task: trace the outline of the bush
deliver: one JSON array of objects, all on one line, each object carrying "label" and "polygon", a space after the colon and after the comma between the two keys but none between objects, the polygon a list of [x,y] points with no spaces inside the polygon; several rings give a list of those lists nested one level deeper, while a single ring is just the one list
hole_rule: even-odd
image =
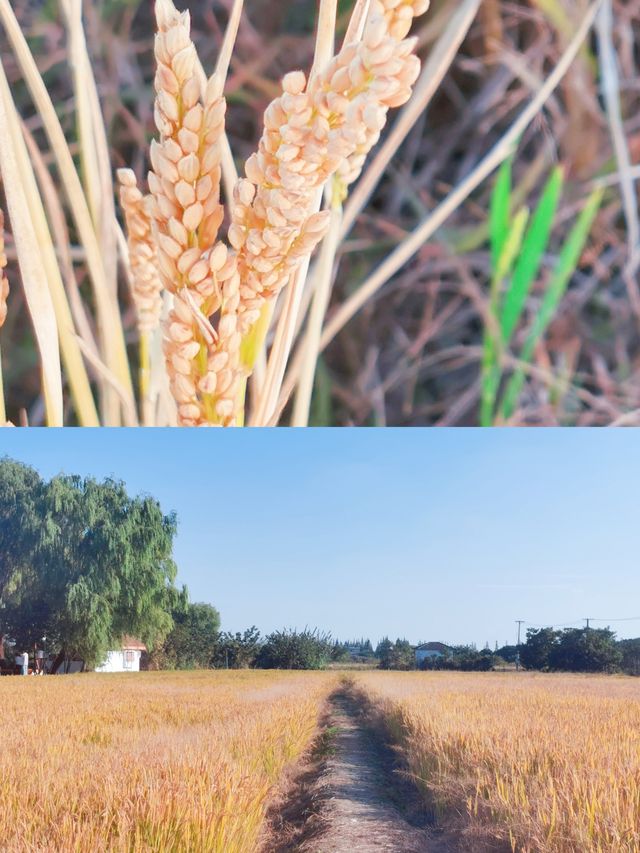
[{"label": "bush", "polygon": [[277,631],[267,636],[256,660],[256,667],[271,669],[323,669],[331,659],[333,648],[330,635],[320,633],[317,629],[313,631],[306,629],[304,631],[288,630]]}]

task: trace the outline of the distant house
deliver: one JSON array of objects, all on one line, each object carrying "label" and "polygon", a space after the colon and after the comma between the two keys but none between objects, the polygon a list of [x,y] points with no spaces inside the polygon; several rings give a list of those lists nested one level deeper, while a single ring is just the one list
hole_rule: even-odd
[{"label": "distant house", "polygon": [[416,662],[419,666],[424,660],[428,659],[448,657],[451,653],[451,648],[441,642],[430,642],[418,645],[415,650],[415,656]]},{"label": "distant house", "polygon": [[121,672],[139,672],[142,653],[147,651],[146,646],[138,640],[128,636],[124,636],[122,642],[121,649],[108,652],[105,662],[100,666],[96,668],[96,672],[110,673]]}]

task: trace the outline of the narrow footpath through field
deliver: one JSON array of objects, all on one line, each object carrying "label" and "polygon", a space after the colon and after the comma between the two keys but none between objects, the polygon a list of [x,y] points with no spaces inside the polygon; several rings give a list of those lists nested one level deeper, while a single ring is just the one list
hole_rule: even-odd
[{"label": "narrow footpath through field", "polygon": [[400,774],[392,750],[365,719],[361,703],[350,690],[340,690],[331,697],[324,722],[319,753],[299,774],[279,809],[276,820],[271,815],[271,825],[276,835],[266,849],[275,853],[382,853],[453,853],[457,848],[433,828],[431,815],[413,785]]}]

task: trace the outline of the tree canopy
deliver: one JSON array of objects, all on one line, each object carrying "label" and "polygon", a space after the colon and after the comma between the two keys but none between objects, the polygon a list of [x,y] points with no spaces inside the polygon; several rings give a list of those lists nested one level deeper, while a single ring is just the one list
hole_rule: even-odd
[{"label": "tree canopy", "polygon": [[189,603],[186,607],[178,609],[173,615],[175,625],[160,648],[158,658],[163,668],[191,669],[208,668],[214,666],[219,655],[220,635],[220,615],[216,608],[207,603]]},{"label": "tree canopy", "polygon": [[0,460],[0,632],[12,635],[20,645],[31,646],[46,635],[49,648],[55,648],[67,658],[77,654],[91,666],[101,662],[107,651],[117,645],[124,634],[132,634],[151,647],[169,633],[173,624],[171,613],[186,600],[186,592],[175,587],[177,569],[171,553],[177,528],[176,514],[164,515],[158,502],[148,495],[130,497],[123,482],[61,475],[45,482],[34,469],[7,458]]},{"label": "tree canopy", "polygon": [[579,672],[611,672],[617,670],[623,661],[623,650],[615,638],[615,633],[609,629],[597,629],[591,628],[556,630],[552,628],[528,629],[526,642],[521,648],[521,661],[528,669],[574,671]]}]

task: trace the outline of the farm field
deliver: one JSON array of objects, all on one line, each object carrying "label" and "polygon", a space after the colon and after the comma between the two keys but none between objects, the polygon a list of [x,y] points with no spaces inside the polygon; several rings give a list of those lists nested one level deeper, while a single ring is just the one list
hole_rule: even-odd
[{"label": "farm field", "polygon": [[614,853],[636,853],[640,848],[640,680],[624,677],[531,674],[393,673],[358,674],[355,685],[381,714],[417,782],[429,791],[443,815],[462,806],[472,835],[505,842],[513,851],[555,853]]},{"label": "farm field", "polygon": [[[7,748],[0,749],[0,836],[2,853],[37,851],[201,851],[233,853],[280,850],[314,853],[375,850],[460,853],[513,850],[519,853],[636,853],[640,848],[640,681],[623,677],[499,673],[285,672],[245,670],[1,679],[0,688]],[[297,773],[305,778],[311,799],[298,802]],[[409,814],[421,801],[425,804],[419,824]],[[288,821],[292,813],[298,822],[295,842]]]},{"label": "farm field", "polygon": [[40,678],[5,678],[0,681],[5,743],[0,753],[0,840],[3,853],[34,851],[220,851],[240,853],[254,849],[261,830],[268,797],[284,768],[307,748],[316,728],[319,710],[337,678],[327,673],[205,672],[188,673],[145,673],[138,675],[92,675]]}]

